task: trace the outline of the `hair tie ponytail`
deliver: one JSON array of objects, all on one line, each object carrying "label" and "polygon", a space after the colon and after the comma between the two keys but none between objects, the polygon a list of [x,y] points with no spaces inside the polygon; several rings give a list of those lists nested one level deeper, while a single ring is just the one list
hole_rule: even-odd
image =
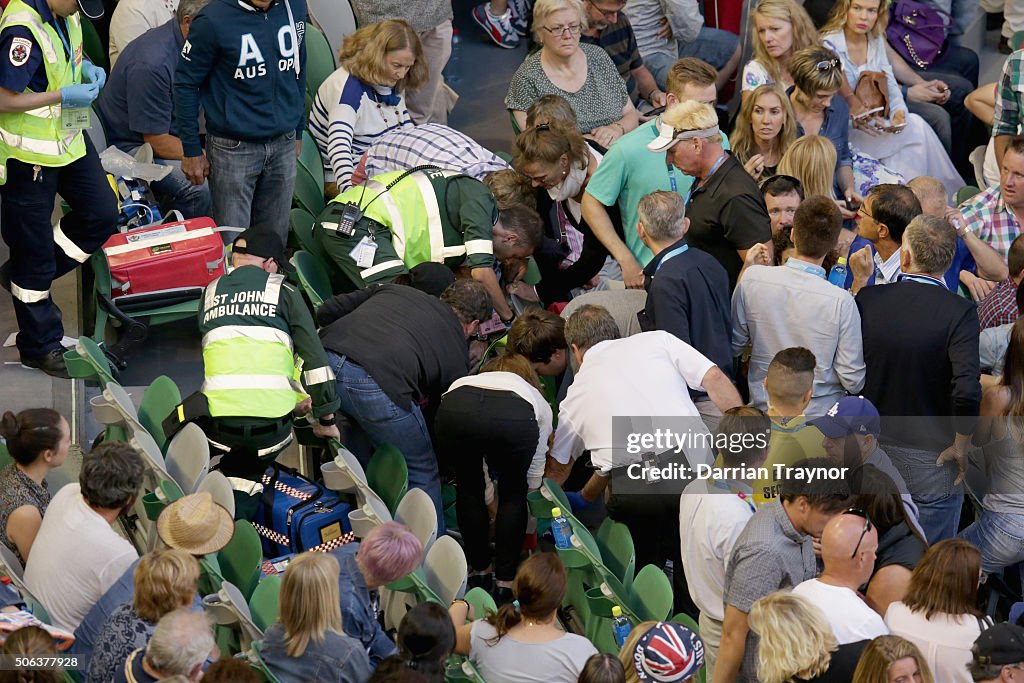
[{"label": "hair tie ponytail", "polygon": [[514,611],[517,613],[515,614],[521,614],[520,604],[517,598],[512,603]]}]

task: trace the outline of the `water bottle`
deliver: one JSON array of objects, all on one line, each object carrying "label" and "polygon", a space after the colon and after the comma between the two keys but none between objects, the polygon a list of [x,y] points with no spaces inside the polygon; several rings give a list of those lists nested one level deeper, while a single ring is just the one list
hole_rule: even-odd
[{"label": "water bottle", "polygon": [[572,547],[571,539],[572,535],[571,525],[568,520],[562,513],[561,508],[555,507],[552,510],[551,530],[553,535],[556,547],[562,549],[568,549]]},{"label": "water bottle", "polygon": [[612,608],[613,626],[612,624],[614,637],[617,647],[621,648],[631,631],[631,626],[629,620],[622,613],[622,608],[615,604]]},{"label": "water bottle", "polygon": [[836,263],[832,268],[829,274],[828,279],[829,282],[837,287],[845,289],[848,272],[847,261],[847,257],[839,257]]},{"label": "water bottle", "polygon": [[453,34],[451,42],[452,48],[450,57],[444,71],[444,79],[446,83],[453,87],[461,81],[462,74],[460,45],[461,39],[458,29],[453,29]]}]

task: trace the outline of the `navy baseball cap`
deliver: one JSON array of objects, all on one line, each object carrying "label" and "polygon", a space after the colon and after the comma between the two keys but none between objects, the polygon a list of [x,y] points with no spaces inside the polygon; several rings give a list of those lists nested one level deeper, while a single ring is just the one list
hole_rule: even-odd
[{"label": "navy baseball cap", "polygon": [[[288,273],[295,271],[284,254],[284,244],[280,236],[265,230],[249,228],[237,236],[233,243],[233,252],[250,255],[265,259],[273,259],[277,264],[279,270]],[[240,240],[245,245],[239,245]]]},{"label": "navy baseball cap", "polygon": [[77,3],[81,12],[89,19],[94,20],[102,18],[105,12],[104,6],[102,0],[77,0]]},{"label": "navy baseball cap", "polygon": [[1006,665],[1024,662],[1024,628],[1015,624],[1000,623],[992,626],[982,632],[973,644],[972,653],[975,661],[982,665]]},{"label": "navy baseball cap", "polygon": [[696,676],[704,662],[705,653],[703,643],[699,636],[687,627],[675,622],[659,622],[648,630],[639,640],[634,648],[633,657],[634,668],[638,679],[642,681],[654,681],[660,683],[680,683]]},{"label": "navy baseball cap", "polygon": [[872,435],[876,437],[880,435],[880,416],[876,408],[868,399],[858,396],[851,396],[840,399],[827,411],[826,415],[812,419],[808,423],[816,427],[827,437],[833,439],[841,438],[851,434]]}]

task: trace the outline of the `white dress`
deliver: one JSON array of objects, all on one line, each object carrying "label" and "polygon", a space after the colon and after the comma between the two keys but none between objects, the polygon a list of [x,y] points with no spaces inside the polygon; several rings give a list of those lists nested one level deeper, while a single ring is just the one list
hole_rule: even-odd
[{"label": "white dress", "polygon": [[890,116],[901,110],[906,116],[906,127],[901,134],[885,134],[874,136],[851,126],[849,138],[852,146],[884,163],[888,167],[909,179],[923,175],[935,177],[943,184],[951,201],[957,191],[964,183],[935,133],[919,115],[909,113],[885,50],[885,38],[881,36],[869,39],[866,63],[861,65],[854,64],[850,57],[844,32],[840,30],[822,35],[822,42],[840,57],[851,88],[855,87],[862,72],[869,71],[883,72],[887,75]]}]

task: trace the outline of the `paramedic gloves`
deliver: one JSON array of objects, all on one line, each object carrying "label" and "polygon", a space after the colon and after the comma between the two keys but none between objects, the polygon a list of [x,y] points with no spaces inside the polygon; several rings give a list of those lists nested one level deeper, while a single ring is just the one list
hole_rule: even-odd
[{"label": "paramedic gloves", "polygon": [[97,66],[85,59],[82,66],[83,80],[88,83],[96,84],[99,89],[102,89],[106,81],[107,77],[106,73],[103,68]]},{"label": "paramedic gloves", "polygon": [[[99,93],[99,85],[96,83],[83,83],[83,84],[68,86],[61,89],[61,103],[62,107],[71,108],[86,108],[95,100]],[[101,73],[103,69],[98,69]]]}]

